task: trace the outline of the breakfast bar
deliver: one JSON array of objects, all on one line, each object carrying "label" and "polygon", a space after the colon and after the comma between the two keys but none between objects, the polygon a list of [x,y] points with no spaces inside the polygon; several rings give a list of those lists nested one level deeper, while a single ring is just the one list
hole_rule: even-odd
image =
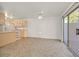
[{"label": "breakfast bar", "polygon": [[16,32],[0,32],[0,47],[4,46],[15,41],[16,41]]}]

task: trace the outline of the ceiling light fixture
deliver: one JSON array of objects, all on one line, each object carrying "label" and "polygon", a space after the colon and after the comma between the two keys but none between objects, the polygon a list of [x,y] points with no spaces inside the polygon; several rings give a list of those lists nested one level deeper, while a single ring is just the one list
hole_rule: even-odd
[{"label": "ceiling light fixture", "polygon": [[13,19],[13,17],[11,16],[8,17],[11,19]]},{"label": "ceiling light fixture", "polygon": [[13,16],[12,15],[8,15],[8,14],[5,10],[5,19],[10,18],[8,19],[13,19]]},{"label": "ceiling light fixture", "polygon": [[6,11],[5,13],[5,17],[8,17],[8,13]]},{"label": "ceiling light fixture", "polygon": [[38,16],[38,19],[42,19],[44,17],[42,16]]},{"label": "ceiling light fixture", "polygon": [[44,11],[40,11],[38,18],[38,19],[42,19],[43,17]]},{"label": "ceiling light fixture", "polygon": [[8,15],[8,14],[5,10],[5,19],[7,19]]}]

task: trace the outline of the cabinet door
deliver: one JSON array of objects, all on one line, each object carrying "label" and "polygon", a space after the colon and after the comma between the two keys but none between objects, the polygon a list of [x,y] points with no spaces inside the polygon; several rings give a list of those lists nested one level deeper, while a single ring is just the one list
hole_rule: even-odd
[{"label": "cabinet door", "polygon": [[0,24],[4,24],[5,18],[5,14],[1,12],[0,13]]}]

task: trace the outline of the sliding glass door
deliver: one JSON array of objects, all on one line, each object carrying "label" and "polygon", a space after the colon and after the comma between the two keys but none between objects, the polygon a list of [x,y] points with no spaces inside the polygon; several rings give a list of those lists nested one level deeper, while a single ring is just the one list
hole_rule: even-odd
[{"label": "sliding glass door", "polygon": [[69,46],[79,57],[79,8],[76,9],[76,10],[72,12],[69,16]]},{"label": "sliding glass door", "polygon": [[67,46],[68,44],[68,16],[64,18],[64,29],[63,27],[64,31],[64,42]]},{"label": "sliding glass door", "polygon": [[64,32],[63,30],[64,34],[64,42],[67,46],[68,44],[68,46],[75,54],[79,56],[79,8],[76,9],[67,16],[64,18]]}]

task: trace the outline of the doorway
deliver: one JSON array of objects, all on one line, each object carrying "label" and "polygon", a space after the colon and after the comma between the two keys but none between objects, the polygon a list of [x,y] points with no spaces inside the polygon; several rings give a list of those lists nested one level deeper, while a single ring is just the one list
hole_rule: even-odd
[{"label": "doorway", "polygon": [[69,16],[69,46],[79,57],[79,45],[78,47],[79,43],[79,33],[78,35],[79,29],[78,31],[79,27],[79,8],[75,9]]},{"label": "doorway", "polygon": [[64,34],[64,42],[67,46],[68,45],[69,48],[78,56],[79,56],[79,45],[78,47],[79,43],[79,7],[77,8],[68,15],[65,17],[64,18],[64,32],[63,30]]}]

